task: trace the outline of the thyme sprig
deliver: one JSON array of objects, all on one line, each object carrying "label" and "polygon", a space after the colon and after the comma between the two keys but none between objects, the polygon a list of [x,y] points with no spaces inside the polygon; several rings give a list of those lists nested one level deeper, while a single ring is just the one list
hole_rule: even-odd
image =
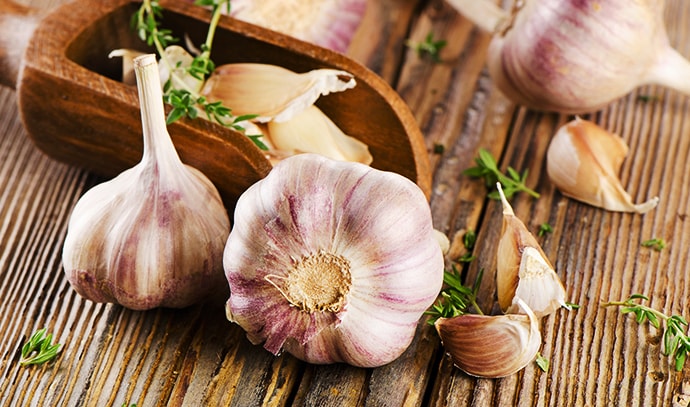
[{"label": "thyme sprig", "polygon": [[666,242],[661,238],[654,238],[643,241],[641,244],[641,246],[650,248],[656,251],[660,251],[664,249],[666,246]]},{"label": "thyme sprig", "polygon": [[417,53],[419,57],[423,57],[425,55],[429,55],[433,62],[441,62],[440,53],[443,48],[447,45],[447,40],[434,40],[434,32],[429,32],[425,38],[422,42],[413,42],[409,40],[406,43],[407,46],[412,49]]},{"label": "thyme sprig", "polygon": [[52,344],[53,335],[49,333],[45,334],[47,329],[43,328],[36,331],[30,338],[28,342],[23,345],[21,352],[21,358],[19,363],[23,366],[41,364],[53,360],[57,355],[61,347],[61,344]]},{"label": "thyme sprig", "polygon": [[444,275],[443,280],[447,287],[440,292],[441,298],[425,313],[432,317],[427,321],[430,325],[434,324],[438,318],[451,318],[468,313],[472,306],[479,315],[483,313],[477,303],[477,296],[483,273],[483,269],[479,270],[472,287],[468,287],[462,284],[461,272],[453,265],[450,271],[444,271]]},{"label": "thyme sprig", "polygon": [[[525,192],[535,198],[539,198],[540,194],[526,186],[525,182],[528,175],[528,169],[521,174],[512,167],[507,167],[507,175],[502,173],[499,169],[496,160],[488,150],[481,148],[475,160],[476,166],[464,170],[462,174],[477,178],[484,178],[487,187],[491,188],[496,185],[496,182],[500,182],[502,186],[504,194],[508,199],[518,192]],[[499,200],[500,196],[497,190],[492,190],[488,195],[489,198]]]},{"label": "thyme sprig", "polygon": [[[690,338],[686,333],[688,323],[685,318],[679,315],[673,315],[669,316],[660,311],[636,302],[637,301],[649,301],[648,297],[642,294],[633,294],[623,301],[611,301],[600,304],[604,307],[615,306],[621,307],[620,312],[624,314],[634,314],[637,323],[641,324],[647,321],[657,329],[663,329],[663,343],[662,354],[665,356],[672,356],[673,358],[676,371],[681,371],[690,352]],[[662,328],[662,321],[664,322],[666,329]]]},{"label": "thyme sprig", "polygon": [[[236,117],[232,115],[231,109],[225,106],[219,101],[211,102],[199,93],[200,89],[193,88],[184,80],[184,75],[188,75],[196,79],[201,83],[214,71],[215,65],[210,57],[214,37],[223,9],[230,11],[230,0],[196,0],[195,4],[200,6],[211,7],[212,14],[205,42],[200,46],[200,53],[194,57],[190,66],[183,69],[177,64],[173,64],[166,56],[166,47],[179,41],[170,30],[162,28],[159,21],[163,15],[163,9],[157,0],[143,0],[142,4],[132,17],[131,24],[138,36],[150,46],[154,46],[161,59],[161,63],[165,64],[170,74],[163,88],[164,96],[164,102],[172,107],[166,119],[168,125],[184,117],[195,119],[199,116],[199,108],[203,109],[208,120],[243,133],[246,133],[240,122],[252,119],[256,115],[248,115]],[[260,135],[247,135],[261,150],[268,150],[267,146],[262,142]]]}]

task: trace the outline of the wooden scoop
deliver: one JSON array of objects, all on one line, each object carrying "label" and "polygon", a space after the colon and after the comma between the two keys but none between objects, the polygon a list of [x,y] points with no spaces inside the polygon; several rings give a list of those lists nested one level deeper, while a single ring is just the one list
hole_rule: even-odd
[{"label": "wooden scoop", "polygon": [[[130,29],[130,19],[141,3],[130,0],[78,0],[62,5],[46,15],[4,0],[0,4],[0,83],[16,87],[22,120],[28,133],[39,149],[57,160],[81,166],[104,176],[113,176],[139,162],[142,152],[142,139],[138,95],[135,87],[121,83],[121,60],[107,58],[112,49],[127,48],[153,52]],[[217,65],[235,62],[257,62],[279,65],[300,73],[317,68],[332,68],[352,72],[357,82],[356,88],[320,98],[317,104],[343,131],[369,145],[375,168],[397,172],[416,182],[429,197],[431,176],[423,137],[407,105],[382,79],[364,67],[342,55],[230,17],[223,17],[216,32],[212,58]],[[261,150],[242,134],[204,120],[184,120],[172,124],[168,128],[181,159],[205,173],[217,187],[230,211],[243,190],[270,172],[271,165]],[[181,1],[160,1],[165,11],[161,24],[179,38],[187,34],[194,44],[201,44],[205,40],[210,14],[209,10]]]}]

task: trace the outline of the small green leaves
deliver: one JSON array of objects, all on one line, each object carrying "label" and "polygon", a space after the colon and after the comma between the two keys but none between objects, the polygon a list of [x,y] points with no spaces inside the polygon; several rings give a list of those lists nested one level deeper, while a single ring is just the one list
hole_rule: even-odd
[{"label": "small green leaves", "polygon": [[46,334],[46,329],[42,328],[34,333],[26,344],[22,347],[20,363],[21,366],[41,364],[53,360],[57,355],[61,346],[60,344],[51,344],[52,340],[52,334]]},{"label": "small green leaves", "polygon": [[414,43],[408,40],[406,43],[407,46],[417,52],[418,56],[421,57],[427,55],[431,58],[433,62],[441,62],[440,55],[441,50],[447,45],[447,40],[434,40],[434,32],[429,32],[423,41],[419,43]]},{"label": "small green leaves", "polygon": [[553,231],[553,229],[551,225],[547,223],[543,223],[539,226],[538,235],[540,238],[548,233],[552,233]]},{"label": "small green leaves", "polygon": [[664,249],[666,247],[666,243],[663,239],[659,238],[652,238],[654,239],[649,239],[642,242],[641,245],[643,247],[647,247],[652,249],[656,251],[660,251]]},{"label": "small green leaves", "polygon": [[690,353],[690,337],[685,333],[688,326],[686,319],[679,315],[668,316],[661,312],[641,304],[636,301],[649,301],[648,297],[642,294],[632,294],[624,301],[615,301],[602,303],[602,307],[615,306],[619,306],[621,314],[634,314],[637,323],[641,324],[647,321],[657,329],[662,329],[662,320],[666,326],[663,332],[663,345],[662,354],[666,356],[673,356],[675,371],[681,371],[687,358],[688,353]]},{"label": "small green leaves", "polygon": [[468,263],[477,258],[473,255],[472,251],[474,248],[476,241],[476,233],[472,230],[468,230],[463,236],[463,242],[465,249],[468,251],[456,260],[461,263]]},{"label": "small green leaves", "polygon": [[[525,183],[528,173],[527,169],[521,174],[510,166],[507,170],[508,175],[504,175],[498,168],[496,160],[488,150],[484,149],[479,149],[479,155],[475,159],[476,166],[466,169],[462,174],[477,178],[484,178],[487,187],[492,188],[500,181],[505,195],[509,200],[516,192],[522,191],[527,193],[535,198],[539,198],[540,194],[526,186]],[[494,190],[487,195],[492,199],[500,199],[499,192]]]},{"label": "small green leaves", "polygon": [[544,372],[548,372],[550,364],[549,360],[540,353],[537,353],[537,356],[535,360],[536,365]]},{"label": "small green leaves", "polygon": [[438,318],[452,318],[467,313],[470,307],[474,307],[479,314],[483,314],[476,301],[479,288],[483,274],[483,268],[479,271],[472,287],[467,287],[462,284],[461,274],[454,265],[451,271],[444,271],[444,282],[447,287],[441,291],[441,298],[425,313],[432,316],[428,322],[432,326]]}]

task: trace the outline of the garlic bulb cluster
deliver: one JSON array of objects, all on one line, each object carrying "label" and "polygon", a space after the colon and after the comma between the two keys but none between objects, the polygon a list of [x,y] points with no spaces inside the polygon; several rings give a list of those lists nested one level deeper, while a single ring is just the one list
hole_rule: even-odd
[{"label": "garlic bulb cluster", "polygon": [[222,255],[230,227],[228,214],[215,187],[200,171],[181,163],[166,128],[162,96],[156,59],[154,55],[144,55],[133,60],[138,83],[144,139],[144,150],[141,162],[111,180],[98,185],[86,192],[76,205],[71,215],[63,249],[63,265],[69,282],[78,293],[94,302],[114,302],[134,310],[144,310],[156,307],[185,307],[205,299],[224,285]]},{"label": "garlic bulb cluster", "polygon": [[533,109],[569,113],[582,113],[596,110],[623,96],[639,86],[647,84],[656,84],[668,87],[690,95],[690,63],[670,46],[663,20],[664,0],[644,0],[640,1],[616,0],[583,1],[575,0],[515,0],[511,15],[488,0],[447,0],[460,12],[494,35],[489,48],[487,63],[492,77],[500,90],[514,102]]},{"label": "garlic bulb cluster", "polygon": [[635,204],[622,185],[617,175],[628,152],[628,147],[620,137],[589,121],[577,118],[560,127],[551,141],[547,151],[547,173],[550,180],[564,195],[585,203],[611,211],[645,213],[657,206],[659,198],[655,197],[643,203]]},{"label": "garlic bulb cluster", "polygon": [[515,373],[534,360],[541,346],[541,334],[539,328],[539,319],[549,315],[561,307],[571,309],[565,300],[565,288],[535,238],[515,215],[502,190],[501,183],[496,183],[503,207],[503,227],[497,251],[497,264],[496,277],[498,301],[505,315],[481,315],[465,314],[450,318],[440,318],[434,323],[445,349],[452,359],[455,365],[470,375],[486,378],[499,378]]},{"label": "garlic bulb cluster", "polygon": [[250,187],[237,202],[234,225],[225,249],[224,266],[231,293],[226,305],[228,319],[240,325],[254,344],[263,343],[264,348],[276,355],[283,350],[305,361],[318,364],[342,362],[357,366],[372,367],[383,365],[397,358],[410,344],[420,317],[436,298],[442,285],[444,259],[432,223],[429,205],[423,193],[414,183],[395,173],[380,171],[358,163],[337,161],[313,154],[300,154],[285,159],[276,165],[267,177]]}]

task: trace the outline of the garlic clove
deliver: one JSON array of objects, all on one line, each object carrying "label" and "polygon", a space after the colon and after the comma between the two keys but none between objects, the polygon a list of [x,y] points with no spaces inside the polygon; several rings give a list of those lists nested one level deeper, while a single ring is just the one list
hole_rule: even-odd
[{"label": "garlic clove", "polygon": [[267,176],[244,192],[237,202],[234,225],[225,249],[224,266],[230,289],[226,312],[230,319],[242,327],[252,343],[259,344],[274,354],[286,351],[307,362],[319,364],[341,362],[364,367],[381,366],[397,358],[410,345],[421,316],[435,300],[442,286],[444,263],[443,254],[435,236],[428,202],[418,186],[398,174],[377,170],[362,164],[332,160],[316,154],[298,154],[279,162]]},{"label": "garlic clove", "polygon": [[550,143],[547,153],[547,173],[550,180],[564,195],[585,203],[611,211],[645,213],[657,207],[659,198],[655,197],[643,203],[634,204],[630,196],[623,187],[617,175],[629,149],[620,137],[591,122],[577,118],[562,126],[556,133]]},{"label": "garlic clove", "polygon": [[232,0],[231,15],[235,18],[268,28],[339,52],[345,52],[361,21],[366,9],[366,0]]},{"label": "garlic clove", "polygon": [[288,121],[282,122],[270,121],[267,125],[270,141],[277,149],[291,153],[317,153],[336,160],[359,162],[365,164],[371,164],[373,158],[366,144],[346,134],[319,109],[312,105]]},{"label": "garlic clove", "polygon": [[131,85],[136,85],[136,79],[134,70],[134,66],[133,59],[144,54],[142,52],[130,49],[117,49],[110,52],[108,56],[110,58],[118,57],[122,58],[122,77],[121,81],[126,84]]},{"label": "garlic clove", "polygon": [[498,302],[502,310],[509,313],[517,313],[519,308],[515,301],[522,299],[532,311],[540,318],[550,314],[562,306],[568,308],[565,299],[566,295],[564,286],[535,238],[529,231],[522,221],[516,217],[502,190],[500,183],[496,183],[503,206],[503,223],[502,232],[497,251],[497,273],[496,277]]},{"label": "garlic clove", "polygon": [[521,314],[510,314],[493,316],[470,314],[466,314],[451,318],[439,318],[435,323],[435,327],[441,339],[444,349],[451,357],[455,365],[470,375],[483,378],[498,378],[508,376],[519,371],[535,359],[541,345],[541,337],[537,317],[523,301],[518,299],[517,304],[520,308]]},{"label": "garlic clove", "polygon": [[296,73],[285,68],[274,65],[253,63],[236,63],[219,66],[207,80],[202,90],[202,94],[212,101],[219,100],[232,109],[233,114],[237,116],[250,115],[259,115],[253,120],[261,122],[275,121],[279,122],[288,120],[314,103],[320,96],[353,88],[356,83],[352,75],[344,71],[329,69],[318,69],[303,73]]},{"label": "garlic clove", "polygon": [[89,190],[79,199],[71,214],[62,254],[63,265],[68,280],[73,288],[82,296],[93,301],[115,303],[131,309],[144,310],[159,307],[182,308],[213,297],[223,286],[222,254],[230,228],[229,218],[216,188],[201,172],[181,163],[165,125],[165,115],[155,55],[145,55],[134,59],[139,91],[144,139],[144,150],[141,162],[112,179]]}]

